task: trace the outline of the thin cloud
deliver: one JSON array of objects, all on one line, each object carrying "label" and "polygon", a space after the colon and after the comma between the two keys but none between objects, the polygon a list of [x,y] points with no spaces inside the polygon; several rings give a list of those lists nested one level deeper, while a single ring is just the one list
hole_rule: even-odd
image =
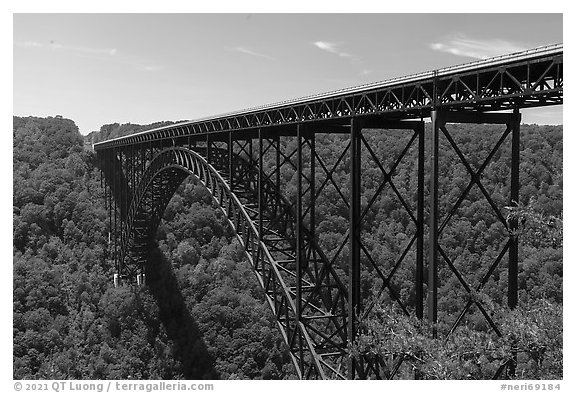
[{"label": "thin cloud", "polygon": [[313,42],[313,45],[322,50],[336,55],[342,57],[351,58],[355,58],[357,57],[351,54],[340,50],[339,48],[339,44],[323,41],[315,41],[317,42]]},{"label": "thin cloud", "polygon": [[33,41],[27,41],[23,42],[15,42],[16,46],[28,48],[35,48],[68,51],[87,54],[101,54],[108,55],[112,56],[118,53],[117,49],[106,49],[94,48],[79,46],[73,46],[60,44],[53,41],[51,41],[48,43],[41,43]]},{"label": "thin cloud", "polygon": [[483,40],[473,39],[462,36],[449,39],[444,42],[431,43],[429,47],[434,50],[453,54],[454,55],[479,59],[484,59],[496,56],[527,50],[529,47],[521,44],[500,39],[489,39]]},{"label": "thin cloud", "polygon": [[79,56],[94,55],[100,55],[109,56],[114,59],[113,61],[117,63],[127,65],[139,71],[148,72],[155,72],[162,71],[166,66],[148,62],[148,60],[136,58],[132,56],[122,55],[116,48],[110,49],[92,48],[90,47],[65,45],[51,41],[48,43],[44,43],[33,41],[26,41],[24,42],[15,42],[14,45],[18,47],[29,48],[36,48],[44,50],[53,50],[73,53]]},{"label": "thin cloud", "polygon": [[154,72],[162,70],[165,67],[158,65],[143,65],[139,68],[143,71],[150,72]]},{"label": "thin cloud", "polygon": [[271,60],[275,60],[275,58],[271,56],[262,53],[256,52],[245,47],[241,46],[236,46],[238,47],[227,48],[228,50],[245,54],[256,57],[265,58]]}]

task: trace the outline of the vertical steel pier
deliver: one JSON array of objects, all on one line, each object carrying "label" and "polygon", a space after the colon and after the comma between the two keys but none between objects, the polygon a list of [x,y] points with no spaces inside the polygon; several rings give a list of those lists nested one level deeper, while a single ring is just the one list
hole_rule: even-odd
[{"label": "vertical steel pier", "polygon": [[[428,322],[434,325],[438,322],[438,265],[442,262],[451,270],[470,297],[465,307],[451,326],[448,335],[452,333],[462,321],[466,312],[474,305],[478,307],[488,324],[497,335],[502,335],[499,328],[480,302],[472,297],[472,292],[481,290],[497,267],[501,264],[507,250],[508,252],[508,307],[513,310],[517,305],[518,299],[518,240],[516,235],[517,223],[515,219],[507,220],[482,183],[482,173],[506,140],[510,140],[511,147],[510,170],[510,187],[509,206],[517,206],[519,199],[520,122],[522,117],[516,108],[512,113],[493,113],[432,111],[431,116],[430,183],[429,251],[428,272]],[[484,273],[481,282],[474,289],[463,276],[440,245],[441,234],[473,186],[477,186],[491,207],[493,212],[509,233],[509,238],[499,255]],[[439,199],[438,191],[439,155],[439,139],[442,134],[450,147],[457,155],[470,176],[470,182],[455,204],[448,211],[441,223],[438,209]],[[463,154],[449,130],[448,123],[467,123],[503,125],[505,128],[500,138],[482,164],[478,169],[474,169]],[[508,375],[513,376],[515,372],[515,352],[514,360],[508,364]],[[439,334],[435,327],[432,332],[435,339]],[[499,377],[504,368],[500,368],[494,377]]]},{"label": "vertical steel pier", "polygon": [[[360,217],[361,213],[360,208],[361,186],[361,134],[362,128],[361,121],[353,118],[350,124],[350,195],[349,221],[350,245],[349,276],[348,281],[349,285],[348,296],[349,301],[348,306],[348,339],[351,343],[355,341],[358,328],[358,318],[361,308],[360,283],[360,262],[361,226]],[[355,379],[358,367],[356,359],[351,359],[350,369],[348,375],[349,379]]]}]

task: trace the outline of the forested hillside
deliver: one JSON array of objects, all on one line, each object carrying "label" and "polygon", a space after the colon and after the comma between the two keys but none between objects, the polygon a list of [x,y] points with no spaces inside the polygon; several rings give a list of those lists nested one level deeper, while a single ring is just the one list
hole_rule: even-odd
[{"label": "forested hillside", "polygon": [[[60,118],[14,118],[13,132],[14,154],[13,214],[14,280],[14,378],[78,379],[265,378],[295,378],[288,355],[255,279],[222,214],[214,208],[209,193],[192,179],[187,179],[170,202],[157,235],[159,247],[153,256],[146,287],[112,287],[113,264],[108,255],[108,223],[94,153],[87,149],[73,121]],[[520,303],[528,310],[515,316],[517,324],[526,323],[526,315],[535,310],[548,319],[530,322],[541,330],[535,333],[538,356],[529,364],[532,354],[528,351],[520,378],[562,378],[562,305],[562,127],[523,125],[521,141],[521,208],[509,212],[520,218]],[[443,233],[440,241],[468,277],[479,280],[490,261],[498,254],[506,235],[476,188]],[[370,252],[384,269],[389,269],[400,248],[414,229],[399,200],[386,193],[369,210],[363,232]],[[333,251],[347,229],[345,209],[335,189],[328,187],[317,213],[319,239],[328,254]],[[501,130],[477,125],[451,127],[465,153],[477,168],[488,154]],[[444,215],[471,178],[454,154],[445,154],[441,162],[441,211]],[[483,175],[483,182],[499,206],[506,206],[509,147],[504,147]],[[442,269],[439,296],[439,315],[450,321],[466,302],[458,283],[447,269]],[[412,207],[415,198],[410,192],[415,181],[414,148],[396,168],[393,181]],[[404,148],[405,136],[366,133],[379,156],[392,157]],[[497,308],[506,304],[506,274],[503,270],[491,279],[481,294]],[[88,137],[90,143],[171,123],[167,122],[146,126],[113,124]],[[367,324],[366,344],[379,349],[374,335],[387,335],[386,303]],[[393,284],[409,306],[413,304],[412,272],[406,263],[395,274]],[[345,141],[341,137],[319,136],[316,150],[325,161],[333,160]],[[382,181],[373,163],[363,162],[363,191],[370,196]],[[485,377],[466,368],[452,374],[423,365],[422,372],[429,378]],[[486,325],[478,311],[472,309],[462,328],[486,333]],[[411,352],[421,336],[413,334],[397,348]],[[346,184],[348,165],[343,165],[334,172],[334,178]],[[378,283],[365,274],[365,291],[368,296]],[[451,358],[431,345],[417,350]],[[336,264],[344,271],[345,249]],[[409,326],[413,321],[399,318],[398,325]]]},{"label": "forested hillside", "polygon": [[90,133],[84,137],[85,142],[91,144],[106,140],[120,137],[152,129],[167,126],[175,123],[167,120],[163,122],[157,122],[146,125],[130,124],[132,123],[122,124],[116,123],[103,125],[99,131],[95,131]]},{"label": "forested hillside", "polygon": [[166,256],[157,255],[158,271],[163,273],[161,288],[112,287],[113,264],[107,254],[108,222],[93,153],[83,148],[83,139],[72,121],[59,118],[14,118],[14,123],[14,378],[84,379],[259,378],[283,378],[291,376],[292,370],[279,336],[248,265],[235,245],[231,243],[232,235],[211,205],[211,199],[205,190],[191,182],[184,185],[166,212],[168,219],[160,229],[161,248]]}]

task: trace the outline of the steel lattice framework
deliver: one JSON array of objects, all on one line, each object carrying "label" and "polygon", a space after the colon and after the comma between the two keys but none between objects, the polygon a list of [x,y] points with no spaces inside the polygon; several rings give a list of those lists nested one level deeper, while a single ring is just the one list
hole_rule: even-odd
[{"label": "steel lattice framework", "polygon": [[[475,293],[481,290],[508,255],[508,304],[511,309],[517,306],[518,244],[514,234],[517,223],[504,217],[502,204],[498,204],[482,183],[483,172],[506,142],[511,144],[510,187],[507,206],[516,205],[519,195],[519,166],[520,108],[563,104],[563,48],[560,44],[454,67],[174,125],[100,142],[94,145],[101,168],[113,242],[113,256],[119,276],[128,281],[139,277],[155,244],[155,234],[166,207],[177,188],[191,174],[207,188],[228,221],[253,268],[289,350],[298,376],[303,379],[394,378],[403,366],[403,358],[383,359],[367,356],[352,360],[347,349],[357,336],[360,323],[385,296],[406,314],[438,322],[438,270],[447,268],[465,292],[465,305],[450,323],[449,336],[472,307],[477,308],[496,335],[502,334]],[[489,266],[485,266],[478,284],[462,274],[442,244],[442,234],[474,187],[480,192],[504,231],[511,234]],[[390,263],[384,266],[368,247],[366,220],[384,193],[401,205],[411,231]],[[503,125],[502,135],[478,167],[471,165],[450,131],[452,123],[486,123]],[[438,196],[441,138],[462,164],[470,177],[468,185],[444,217],[440,217]],[[347,222],[347,232],[330,247],[321,238],[317,209],[329,199]],[[374,133],[400,132],[404,139],[404,150],[383,158],[369,136]],[[415,175],[412,189],[402,192],[394,179],[395,171],[411,150]],[[395,284],[401,267],[413,271],[412,301],[400,294]],[[429,156],[430,177],[428,204],[425,200],[425,117],[432,119]],[[361,285],[364,276],[373,276],[378,295],[363,300]],[[321,134],[331,134],[335,158],[323,157],[316,144],[326,143]],[[381,181],[368,190],[363,182],[363,169],[370,165]],[[428,257],[425,262],[424,236],[426,227],[429,236]],[[496,378],[507,368],[512,374],[515,366],[509,362],[499,369]],[[350,178],[341,179],[343,168]]]}]

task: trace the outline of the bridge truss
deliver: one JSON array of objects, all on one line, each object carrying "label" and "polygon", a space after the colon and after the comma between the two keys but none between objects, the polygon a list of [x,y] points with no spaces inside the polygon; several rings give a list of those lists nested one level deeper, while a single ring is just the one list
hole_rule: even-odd
[{"label": "bridge truss", "polygon": [[[206,186],[236,234],[263,290],[291,356],[297,374],[301,379],[395,378],[406,366],[403,358],[384,359],[365,356],[355,360],[349,356],[349,344],[355,342],[361,321],[370,316],[375,304],[386,299],[406,314],[438,323],[438,272],[455,276],[466,302],[448,323],[450,336],[472,307],[477,307],[496,336],[502,333],[477,295],[497,270],[508,269],[508,304],[511,309],[517,305],[518,243],[514,234],[517,223],[507,219],[503,209],[519,202],[520,108],[563,104],[563,46],[559,45],[393,80],[156,129],[94,144],[103,176],[116,268],[122,279],[133,280],[143,272],[164,210],[175,191],[190,174]],[[442,244],[442,234],[472,190],[478,190],[508,237],[491,263],[483,267],[480,282],[464,276]],[[408,235],[385,262],[371,250],[374,240],[367,220],[373,220],[374,207],[385,198],[392,199],[402,207]],[[467,123],[501,124],[501,136],[479,165],[471,164],[456,141],[454,125]],[[439,148],[444,145],[466,169],[471,179],[451,208],[441,216],[439,209],[439,156],[447,152]],[[507,143],[510,147],[509,196],[495,198],[482,183],[482,173]],[[325,239],[321,219],[328,208],[332,214],[339,214],[346,231],[339,239]],[[395,133],[403,142],[403,149],[384,155],[372,136],[379,133]],[[409,186],[397,187],[396,168],[410,156],[414,161]],[[412,272],[412,288],[400,288],[397,283],[401,268]],[[368,277],[378,292],[369,298],[361,291]],[[364,171],[376,172],[379,184],[365,184]],[[499,368],[496,377],[515,369],[512,361]],[[430,136],[426,136],[425,118],[431,118]],[[334,158],[321,156],[326,149],[332,149]],[[425,144],[430,143],[427,157]]]}]

